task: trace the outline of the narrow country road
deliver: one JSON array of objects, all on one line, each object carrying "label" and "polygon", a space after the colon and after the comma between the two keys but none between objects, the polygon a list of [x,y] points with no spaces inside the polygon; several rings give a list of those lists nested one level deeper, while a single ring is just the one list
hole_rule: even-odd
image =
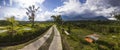
[{"label": "narrow country road", "polygon": [[21,49],[19,50],[38,50],[39,48],[40,47],[41,47],[44,42],[49,38],[52,33],[53,25],[46,33],[44,36],[37,40],[28,45]]},{"label": "narrow country road", "polygon": [[[54,25],[46,32],[45,35],[43,35],[44,36],[38,39],[39,39],[31,43],[30,44],[19,50],[41,50],[45,48],[47,48],[47,50],[62,50],[63,48],[62,48],[62,41],[61,41],[61,37],[59,32],[57,28],[56,25]],[[50,45],[47,46],[48,47],[44,46],[45,44],[43,44],[49,42],[49,40],[51,40]],[[42,47],[42,49],[40,49]],[[52,38],[52,41],[51,38]],[[52,35],[52,34],[54,34]],[[53,38],[52,38],[53,37]]]},{"label": "narrow country road", "polygon": [[49,48],[49,50],[62,50],[62,46],[61,37],[59,32],[56,27],[56,25],[52,26],[54,27],[54,37],[52,42]]}]

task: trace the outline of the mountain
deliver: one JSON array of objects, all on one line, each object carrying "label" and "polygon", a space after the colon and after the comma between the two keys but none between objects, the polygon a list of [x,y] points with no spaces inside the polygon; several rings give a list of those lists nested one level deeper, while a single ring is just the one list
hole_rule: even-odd
[{"label": "mountain", "polygon": [[87,18],[80,16],[68,17],[70,16],[62,16],[63,20],[67,21],[71,21],[84,20],[106,20],[104,21],[109,20],[107,18],[103,16],[99,16],[88,18]]},{"label": "mountain", "polygon": [[97,16],[97,17],[90,19],[93,20],[109,20],[105,17],[101,16]]}]

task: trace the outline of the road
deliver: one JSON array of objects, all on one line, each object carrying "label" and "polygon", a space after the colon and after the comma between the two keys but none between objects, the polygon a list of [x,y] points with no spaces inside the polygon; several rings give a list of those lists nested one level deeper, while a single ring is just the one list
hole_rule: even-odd
[{"label": "road", "polygon": [[44,42],[49,38],[52,32],[53,26],[46,32],[46,34],[44,36],[37,40],[28,45],[21,49],[19,50],[38,50],[39,48],[40,47],[41,47]]},{"label": "road", "polygon": [[56,27],[56,25],[54,25],[54,37],[52,42],[49,48],[49,50],[62,50],[62,46],[61,37],[59,32]]},{"label": "road", "polygon": [[[39,50],[40,47],[46,42],[47,42],[47,39],[48,41],[52,33],[54,33],[53,38],[51,42],[49,48],[48,46],[48,50],[62,50],[62,46],[61,37],[59,32],[56,26],[57,25],[53,25],[45,34],[44,36],[33,42],[21,49],[19,50]],[[54,31],[53,32],[53,30],[54,30]]]}]

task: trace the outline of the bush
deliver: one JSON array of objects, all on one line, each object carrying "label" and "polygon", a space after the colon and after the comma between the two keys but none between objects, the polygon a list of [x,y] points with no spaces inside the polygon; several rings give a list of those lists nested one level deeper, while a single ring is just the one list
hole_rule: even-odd
[{"label": "bush", "polygon": [[32,29],[34,30],[26,31],[21,31],[23,30],[18,31],[15,35],[9,35],[9,34],[3,37],[0,36],[0,46],[6,46],[11,45],[15,45],[27,42],[30,40],[31,40],[39,36],[49,28],[51,26],[47,27],[39,27]]}]

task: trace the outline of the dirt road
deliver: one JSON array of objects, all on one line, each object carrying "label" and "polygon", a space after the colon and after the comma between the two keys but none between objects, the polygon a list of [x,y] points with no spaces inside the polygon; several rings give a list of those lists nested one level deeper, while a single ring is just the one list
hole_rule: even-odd
[{"label": "dirt road", "polygon": [[21,49],[19,50],[38,50],[39,48],[40,47],[41,47],[44,42],[49,38],[52,32],[53,26],[46,32],[46,34],[44,36],[37,40],[28,45]]},{"label": "dirt road", "polygon": [[[62,50],[62,46],[61,37],[59,32],[56,26],[57,25],[53,25],[45,34],[46,35],[42,35],[44,36],[42,37],[37,40],[33,42],[21,49],[19,50],[40,50],[40,48],[43,44],[49,40],[52,33],[54,33],[52,40],[49,47],[47,47],[47,50]],[[45,46],[44,48],[46,48]],[[53,30],[54,30],[54,31],[53,32]]]}]

